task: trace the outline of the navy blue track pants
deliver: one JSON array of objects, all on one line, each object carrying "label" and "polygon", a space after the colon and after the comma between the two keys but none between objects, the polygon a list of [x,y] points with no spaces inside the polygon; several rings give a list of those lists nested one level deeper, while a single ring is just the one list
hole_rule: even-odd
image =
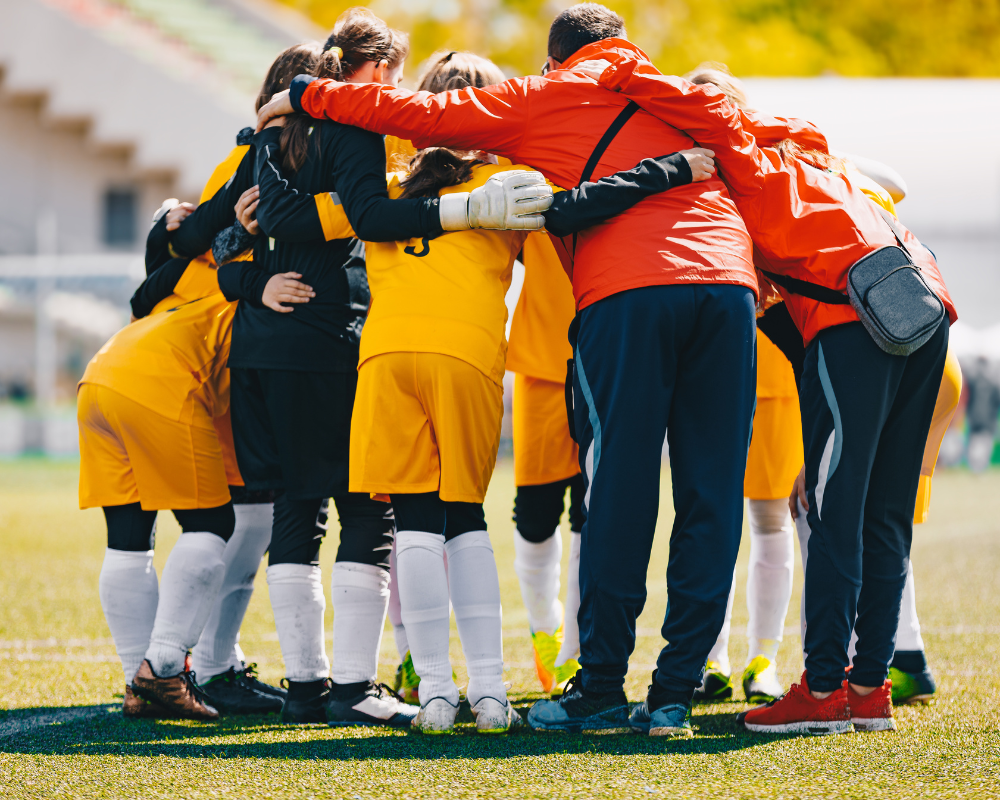
[{"label": "navy blue track pants", "polygon": [[615,294],[581,310],[575,344],[574,413],[582,468],[587,481],[587,519],[582,532],[580,577],[581,605],[579,615],[583,687],[600,692],[621,690],[635,642],[635,625],[646,598],[646,577],[658,511],[662,446],[667,430],[675,512],[667,574],[669,603],[661,634],[669,642],[659,656],[656,680],[664,690],[690,695],[701,679],[706,659],[723,623],[742,530],[744,474],[756,393],[755,303],[752,291],[736,285],[696,284],[646,287]]},{"label": "navy blue track pants", "polygon": [[907,574],[915,503],[922,459],[947,354],[949,327],[945,322],[930,341],[907,358],[883,353],[858,321],[822,330],[807,349],[800,390],[805,455],[809,534],[805,587],[805,660],[810,690],[833,691],[843,683],[852,629],[859,635],[850,681],[861,686],[879,686],[885,681],[892,656],[902,593]]}]

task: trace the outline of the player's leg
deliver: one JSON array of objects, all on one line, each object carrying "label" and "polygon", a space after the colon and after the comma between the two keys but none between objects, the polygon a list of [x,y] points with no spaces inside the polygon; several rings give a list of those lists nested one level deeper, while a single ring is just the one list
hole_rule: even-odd
[{"label": "player's leg", "polygon": [[515,554],[514,569],[519,581],[523,601],[526,609],[533,646],[536,671],[544,692],[551,692],[556,685],[555,662],[562,642],[563,609],[559,600],[562,539],[559,527],[568,480],[539,485],[517,485],[514,507],[514,519],[516,526],[514,533]]},{"label": "player's leg", "polygon": [[138,503],[122,505],[104,507],[108,533],[108,544],[99,579],[99,594],[102,607],[123,669],[125,684],[123,715],[130,718],[168,716],[167,710],[158,703],[149,701],[133,693],[131,683],[145,656],[154,622],[158,600],[158,586],[157,575],[152,563],[157,511],[143,511]]},{"label": "player's leg", "polygon": [[262,559],[270,543],[273,512],[273,493],[269,491],[249,492],[242,486],[231,486],[235,516],[235,528],[223,554],[225,569],[223,583],[201,636],[192,653],[192,667],[209,702],[224,714],[243,714],[276,713],[280,711],[285,693],[283,689],[265,684],[256,678],[254,665],[246,665],[238,643],[240,629],[253,592],[254,582]]},{"label": "player's leg", "polygon": [[446,509],[445,553],[447,557],[450,593],[469,677],[467,696],[477,723],[477,731],[484,733],[499,733],[508,730],[519,718],[508,701],[503,676],[503,655],[499,577],[481,503],[447,502]]},{"label": "player's leg", "polygon": [[390,556],[389,579],[389,598],[387,615],[393,628],[394,639],[399,657],[399,661],[393,683],[393,688],[408,704],[419,705],[419,677],[414,668],[407,635],[403,624],[398,585],[398,569],[396,561],[396,546],[394,541]]},{"label": "player's leg", "polygon": [[567,589],[565,603],[562,646],[555,660],[556,684],[553,695],[561,695],[572,677],[576,675],[580,668],[580,637],[578,616],[580,607],[580,578],[579,580],[582,529],[586,519],[584,500],[586,489],[585,481],[582,474],[579,473],[570,480],[570,506],[569,511],[570,533],[570,542],[566,576]]},{"label": "player's leg", "polygon": [[731,698],[733,693],[732,672],[729,650],[732,614],[735,592],[735,578],[734,576],[727,604],[725,618],[718,636],[709,653],[701,683],[694,691],[693,702],[717,702]]},{"label": "player's leg", "polygon": [[900,615],[896,635],[894,656],[890,666],[890,678],[892,682],[892,698],[894,703],[928,703],[936,692],[936,684],[926,658],[925,649],[916,608],[914,579],[912,561],[908,560],[906,581],[904,585],[900,608]]},{"label": "player's leg", "polygon": [[949,333],[947,325],[942,325],[937,333],[922,347],[906,359],[890,411],[883,426],[869,482],[864,518],[862,563],[863,581],[859,597],[856,622],[857,650],[849,679],[851,686],[849,693],[853,724],[860,730],[893,730],[890,687],[886,683],[892,658],[902,596],[908,572],[913,516],[922,459],[943,371]]},{"label": "player's leg", "polygon": [[133,694],[131,684],[148,647],[158,600],[158,580],[152,563],[156,515],[156,510],[143,511],[139,502],[138,486],[121,433],[105,413],[101,400],[108,392],[107,388],[83,383],[78,390],[77,404],[80,439],[80,508],[103,506],[107,527],[107,545],[98,584],[100,601],[122,665],[125,683],[123,713],[127,717],[151,717],[168,715],[167,710]]},{"label": "player's leg", "polygon": [[393,543],[394,525],[392,508],[388,503],[375,501],[364,493],[348,493],[334,497],[340,520],[340,543],[331,581],[331,593],[334,611],[332,681],[326,721],[332,725],[385,725],[397,727],[409,726],[415,712],[377,682],[378,658],[389,598],[389,564]]},{"label": "player's leg", "polygon": [[671,540],[671,551],[667,575],[670,600],[661,635],[669,642],[658,657],[657,670],[646,704],[645,718],[653,735],[691,735],[689,718],[692,696],[710,652],[723,625],[730,600],[735,563],[742,534],[743,488],[756,388],[755,327],[752,294],[734,286],[691,287],[689,301],[678,305],[680,321],[671,338],[677,361],[675,384],[668,425],[668,437],[676,514]]},{"label": "player's leg", "polygon": [[459,702],[459,691],[453,679],[449,654],[449,634],[450,620],[448,576],[444,562],[447,514],[445,505],[436,492],[422,493],[393,493],[392,498],[396,521],[396,564],[402,614],[414,667],[420,678],[420,710],[413,724],[416,729],[428,733],[446,733],[453,730]]},{"label": "player's leg", "polygon": [[770,500],[749,500],[750,540],[750,558],[747,588],[747,602],[749,611],[747,664],[742,681],[745,696],[748,702],[768,702],[783,694],[783,688],[777,679],[776,658],[783,635],[785,620],[791,595],[794,567],[793,525],[786,498]]},{"label": "player's leg", "polygon": [[328,501],[322,499],[300,500],[289,497],[288,492],[279,492],[275,498],[273,527],[266,574],[270,599],[284,664],[288,693],[281,712],[282,721],[290,723],[326,722],[330,664],[325,651],[324,628],[325,598],[318,559],[320,546],[327,529]]}]

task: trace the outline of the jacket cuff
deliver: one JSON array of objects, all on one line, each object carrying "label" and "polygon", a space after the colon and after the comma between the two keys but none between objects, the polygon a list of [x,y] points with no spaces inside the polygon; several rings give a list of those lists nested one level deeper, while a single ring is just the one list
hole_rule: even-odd
[{"label": "jacket cuff", "polygon": [[693,179],[692,171],[689,162],[679,151],[661,159],[666,165],[669,173],[673,173],[671,182],[672,186],[680,186],[692,183]]},{"label": "jacket cuff", "polygon": [[296,77],[291,81],[289,98],[294,110],[297,112],[303,112],[302,101],[302,97],[305,91],[312,82],[317,79],[313,76],[303,74]]}]

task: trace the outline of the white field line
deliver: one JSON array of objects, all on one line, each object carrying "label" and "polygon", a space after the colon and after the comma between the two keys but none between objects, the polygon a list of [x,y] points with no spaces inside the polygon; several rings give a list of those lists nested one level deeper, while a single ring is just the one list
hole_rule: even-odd
[{"label": "white field line", "polygon": [[54,711],[48,711],[28,716],[21,716],[12,720],[0,721],[0,739],[22,735],[44,726],[86,720],[112,712],[117,707],[113,705],[100,705],[65,709]]}]

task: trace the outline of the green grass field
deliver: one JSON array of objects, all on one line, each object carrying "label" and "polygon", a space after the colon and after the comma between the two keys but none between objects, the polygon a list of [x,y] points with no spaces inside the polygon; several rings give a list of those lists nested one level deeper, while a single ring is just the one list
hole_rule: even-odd
[{"label": "green grass field", "polygon": [[[913,551],[920,613],[931,663],[939,683],[939,699],[929,707],[897,709],[897,734],[856,734],[824,738],[762,738],[736,731],[733,715],[747,706],[735,702],[697,708],[698,737],[680,743],[626,735],[593,736],[519,733],[504,737],[478,737],[465,725],[458,736],[439,738],[367,729],[285,728],[273,718],[251,718],[214,724],[169,721],[125,723],[118,712],[123,678],[97,597],[97,580],[105,545],[102,513],[76,510],[76,464],[26,460],[0,464],[0,797],[319,798],[517,798],[732,797],[767,798],[1000,796],[1000,471],[978,476],[953,471],[937,477],[930,522],[917,528]],[[513,563],[510,514],[514,486],[510,464],[500,464],[487,501],[488,520],[501,574],[507,673],[518,706],[526,709],[539,695]],[[666,604],[665,572],[670,524],[669,479],[665,477],[658,535],[648,579],[649,595],[626,688],[632,701],[642,700],[661,641],[658,632]],[[244,628],[242,647],[267,680],[279,681],[283,670],[262,570]],[[798,623],[799,574],[778,667],[786,684],[800,674]],[[737,671],[744,660],[746,541],[739,562],[731,655]],[[156,559],[161,569],[178,530],[171,516],[161,515]],[[389,628],[383,642],[381,676],[388,682],[398,661]],[[333,530],[322,550],[326,577],[337,547]],[[461,682],[464,672],[456,633],[451,650]]]}]

